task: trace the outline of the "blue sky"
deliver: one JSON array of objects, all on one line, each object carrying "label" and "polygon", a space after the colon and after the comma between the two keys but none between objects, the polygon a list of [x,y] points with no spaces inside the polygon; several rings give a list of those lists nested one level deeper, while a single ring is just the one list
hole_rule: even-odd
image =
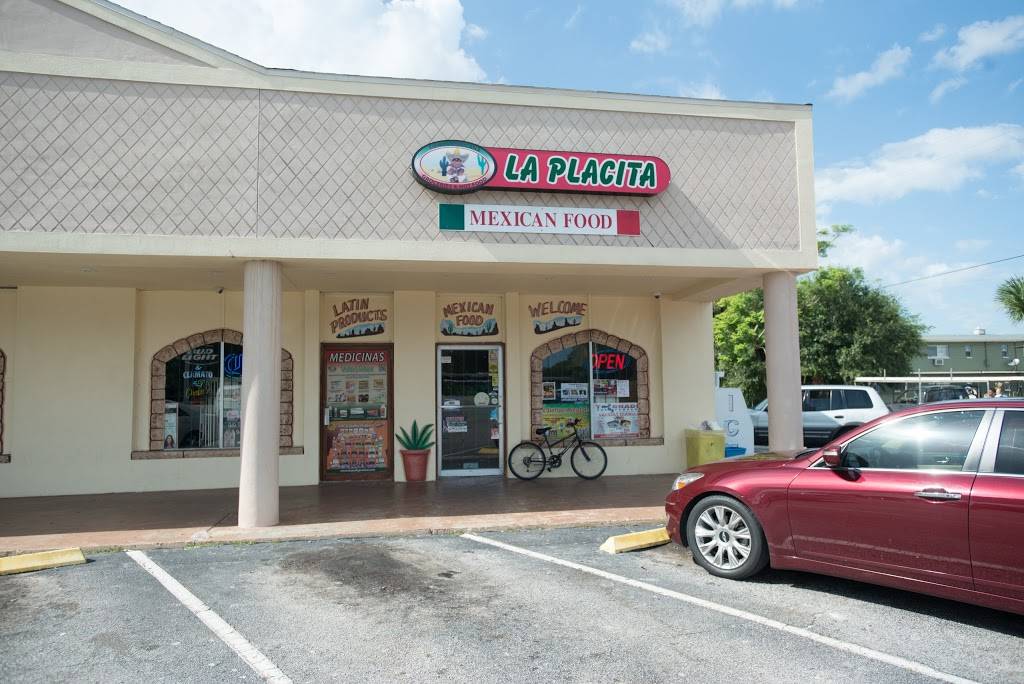
[{"label": "blue sky", "polygon": [[[815,156],[819,224],[851,223],[857,232],[842,239],[829,262],[863,267],[870,278],[888,284],[1024,253],[1024,5],[1020,2],[872,2],[840,0],[673,0],[641,2],[501,2],[494,0],[292,0],[222,0],[214,4],[202,0],[123,0],[125,6],[267,66],[377,75],[485,81],[538,86],[814,104]],[[992,333],[1024,332],[1024,326],[1012,324],[993,302],[995,288],[1008,276],[1024,274],[1024,258],[891,288],[936,333],[966,334],[979,324]]]}]

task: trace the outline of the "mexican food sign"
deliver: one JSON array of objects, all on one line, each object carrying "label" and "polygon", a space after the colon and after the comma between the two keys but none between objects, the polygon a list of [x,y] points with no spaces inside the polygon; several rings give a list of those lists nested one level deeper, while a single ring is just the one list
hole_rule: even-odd
[{"label": "mexican food sign", "polygon": [[487,147],[464,141],[445,140],[429,143],[416,151],[412,160],[412,170],[417,180],[426,187],[442,193],[463,194],[482,189],[609,194],[651,196],[660,193],[668,187],[671,177],[669,167],[662,159],[652,156]]}]

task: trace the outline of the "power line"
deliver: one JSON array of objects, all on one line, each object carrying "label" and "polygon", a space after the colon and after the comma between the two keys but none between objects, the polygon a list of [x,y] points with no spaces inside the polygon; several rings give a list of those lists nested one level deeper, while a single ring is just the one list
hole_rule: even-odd
[{"label": "power line", "polygon": [[996,260],[972,265],[907,280],[888,284],[881,286],[884,288],[894,287],[960,272],[966,271],[1012,260],[1024,258],[1024,254],[1017,255]]}]

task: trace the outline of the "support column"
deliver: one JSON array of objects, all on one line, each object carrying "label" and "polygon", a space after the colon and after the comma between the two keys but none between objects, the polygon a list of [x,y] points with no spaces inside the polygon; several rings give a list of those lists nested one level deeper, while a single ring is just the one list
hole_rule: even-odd
[{"label": "support column", "polygon": [[244,297],[241,439],[241,470],[240,474],[238,524],[244,528],[272,526],[278,524],[279,514],[280,368],[281,364],[282,290],[282,271],[280,263],[269,261],[248,261],[244,268]]},{"label": "support column", "polygon": [[774,272],[765,275],[763,279],[765,328],[766,374],[768,399],[769,447],[773,450],[794,450],[803,448],[800,356],[799,347],[796,280],[794,273]]}]

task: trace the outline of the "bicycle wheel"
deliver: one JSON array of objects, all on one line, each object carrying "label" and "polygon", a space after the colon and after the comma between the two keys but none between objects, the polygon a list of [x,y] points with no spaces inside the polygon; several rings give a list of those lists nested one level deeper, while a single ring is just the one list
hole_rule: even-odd
[{"label": "bicycle wheel", "polygon": [[573,470],[580,478],[591,480],[601,477],[607,466],[607,456],[604,450],[599,444],[589,441],[581,441],[573,450],[570,461]]},{"label": "bicycle wheel", "polygon": [[518,478],[524,480],[531,480],[537,478],[544,470],[546,463],[545,455],[542,449],[532,442],[524,441],[513,448],[508,457],[509,470]]}]

